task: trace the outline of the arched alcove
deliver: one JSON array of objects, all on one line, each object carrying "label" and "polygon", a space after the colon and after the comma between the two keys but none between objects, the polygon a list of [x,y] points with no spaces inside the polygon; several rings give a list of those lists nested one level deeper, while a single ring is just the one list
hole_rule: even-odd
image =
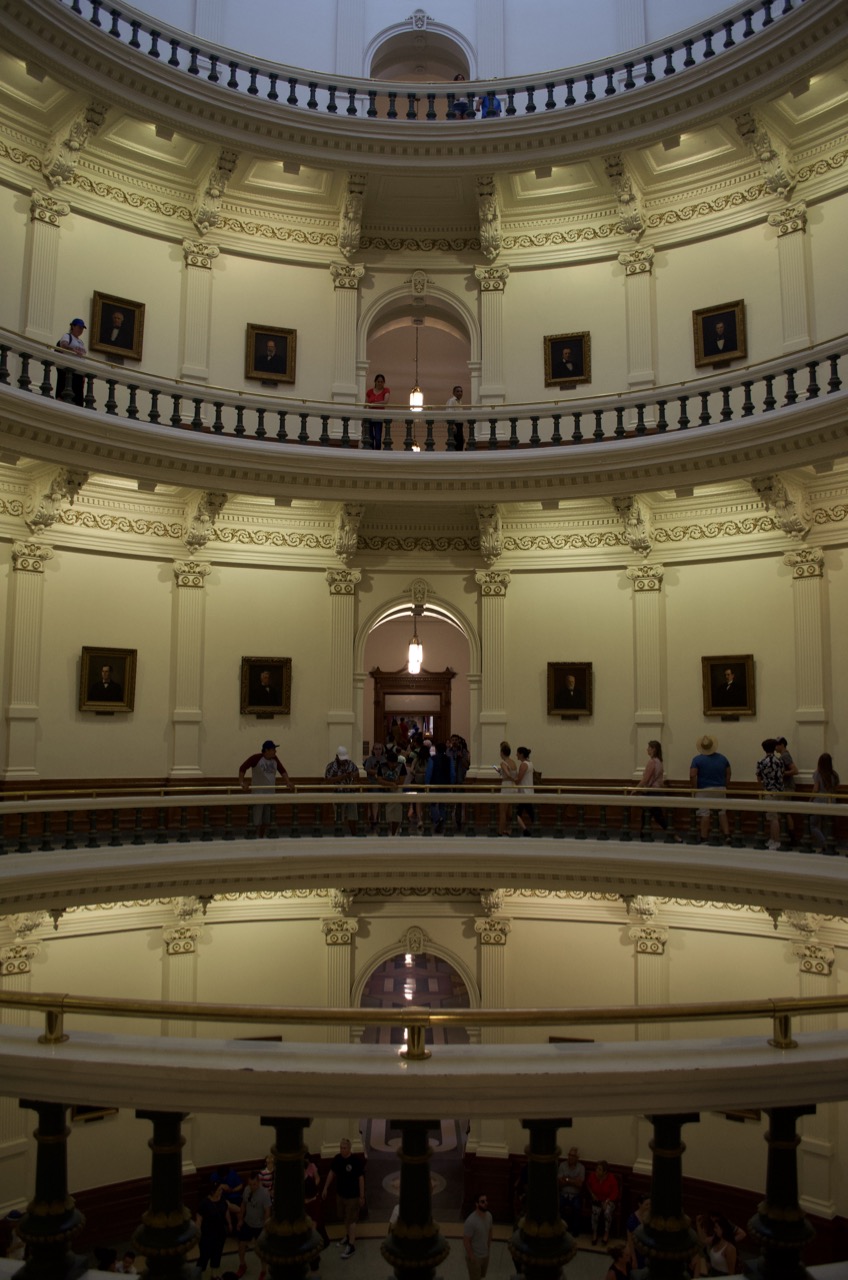
[{"label": "arched alcove", "polygon": [[411,389],[416,381],[416,330],[418,338],[418,383],[424,394],[424,405],[443,406],[457,384],[463,386],[465,403],[471,403],[474,391],[472,372],[480,358],[479,328],[471,309],[444,289],[434,289],[429,280],[422,280],[423,295],[412,297],[408,287],[390,291],[366,309],[361,319],[358,345],[360,365],[366,372],[365,385],[370,386],[377,373],[383,373],[392,392],[392,404],[406,404]]},{"label": "arched alcove", "polygon": [[392,24],[374,35],[364,50],[364,75],[377,79],[407,81],[450,81],[458,72],[473,79],[476,65],[476,52],[468,40],[461,32],[445,24],[433,20],[424,10],[418,9],[402,23]]}]

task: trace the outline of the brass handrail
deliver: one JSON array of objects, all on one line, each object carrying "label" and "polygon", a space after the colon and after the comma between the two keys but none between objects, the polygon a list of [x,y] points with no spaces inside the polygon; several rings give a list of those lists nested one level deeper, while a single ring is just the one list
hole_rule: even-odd
[{"label": "brass handrail", "polygon": [[424,1031],[439,1026],[520,1027],[608,1025],[770,1017],[774,1029],[768,1043],[777,1049],[797,1048],[791,1032],[791,1016],[848,1012],[848,995],[809,997],[784,997],[660,1005],[510,1009],[474,1009],[435,1010],[413,1005],[400,1010],[352,1008],[268,1006],[165,1001],[50,993],[0,991],[0,1007],[45,1012],[46,1032],[38,1038],[41,1043],[58,1044],[70,1039],[64,1031],[65,1013],[213,1022],[266,1023],[289,1025],[397,1026],[409,1029],[408,1057],[419,1060],[430,1056],[424,1045]]}]

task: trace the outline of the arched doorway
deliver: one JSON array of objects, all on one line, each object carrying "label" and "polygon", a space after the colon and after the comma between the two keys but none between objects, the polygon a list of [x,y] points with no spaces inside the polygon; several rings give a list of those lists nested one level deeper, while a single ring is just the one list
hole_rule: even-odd
[{"label": "arched doorway", "polygon": [[[463,387],[463,403],[471,403],[473,396],[470,373],[472,354],[469,334],[456,316],[452,316],[445,307],[430,302],[413,309],[407,299],[382,312],[368,330],[365,347],[366,387],[370,387],[378,373],[382,373],[392,393],[390,404],[397,407],[396,417],[408,416],[409,394],[416,382],[424,394],[425,413],[421,417],[435,416],[437,420],[435,435],[437,449],[444,448],[446,432],[440,414],[426,414],[426,406],[442,411],[456,384]],[[418,427],[419,443],[424,444],[424,424]],[[416,363],[416,336],[418,358]]]},{"label": "arched doorway", "polygon": [[[463,977],[447,959],[425,949],[420,952],[399,952],[379,962],[363,985],[359,1004],[363,1008],[401,1009],[413,1004],[435,1010],[471,1008],[470,993]],[[435,1216],[443,1221],[458,1221],[461,1215],[463,1196],[463,1154],[469,1126],[465,1117],[446,1117],[434,1123],[429,1142],[432,1148],[431,1177]],[[384,1213],[387,1220],[398,1198],[400,1173],[396,1154],[402,1136],[389,1117],[365,1119],[361,1125],[365,1150],[369,1161],[369,1207],[373,1217]],[[428,1029],[425,1040],[438,1052],[439,1046],[468,1044],[470,1038],[465,1026]],[[393,1045],[400,1051],[405,1041],[404,1028],[366,1027],[362,1043]]]}]

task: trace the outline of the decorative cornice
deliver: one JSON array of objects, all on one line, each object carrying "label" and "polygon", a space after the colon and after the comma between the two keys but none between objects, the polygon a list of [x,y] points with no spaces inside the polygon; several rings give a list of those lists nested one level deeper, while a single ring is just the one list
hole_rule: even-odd
[{"label": "decorative cornice", "polygon": [[511,578],[510,572],[487,570],[475,572],[475,581],[480,588],[482,597],[505,597]]},{"label": "decorative cornice", "polygon": [[27,541],[27,542],[14,542],[11,553],[13,569],[17,572],[43,573],[46,562],[54,556],[54,550],[48,545]]},{"label": "decorative cornice", "polygon": [[399,252],[417,252],[426,253],[435,252],[456,253],[479,252],[481,248],[479,239],[458,237],[453,238],[444,236],[426,237],[373,235],[361,237],[360,250],[367,251],[378,251],[386,253]]},{"label": "decorative cornice", "polygon": [[824,568],[824,553],[819,547],[807,546],[796,551],[787,552],[783,557],[785,565],[792,569],[793,579],[822,578]]},{"label": "decorative cornice", "polygon": [[359,570],[331,568],[326,571],[326,578],[330,591],[331,596],[338,596],[343,595],[354,596],[356,585],[361,581],[361,574]]},{"label": "decorative cornice", "polygon": [[329,267],[334,289],[352,290],[356,291],[365,273],[365,267],[359,264],[341,263],[331,263]]},{"label": "decorative cornice", "polygon": [[201,240],[193,240],[187,239],[182,242],[185,266],[190,267],[211,270],[213,260],[219,256],[220,250],[217,245]]},{"label": "decorative cornice", "polygon": [[63,511],[60,522],[64,525],[124,534],[130,534],[142,537],[163,538],[171,540],[181,540],[184,527],[180,522],[169,522],[160,519],[134,518],[121,515],[75,509]]},{"label": "decorative cornice", "polygon": [[626,570],[626,575],[633,585],[633,591],[638,592],[660,592],[664,575],[664,566],[657,564],[641,564],[636,566],[629,566]]},{"label": "decorative cornice", "polygon": [[360,535],[357,548],[361,551],[384,552],[388,551],[399,552],[417,552],[462,553],[479,551],[479,539],[472,537],[459,537],[426,535],[406,537],[397,535],[368,535]]},{"label": "decorative cornice", "polygon": [[263,529],[249,529],[242,527],[215,527],[215,540],[224,544],[231,544],[291,548],[299,548],[332,551],[335,546],[335,534],[302,533]]},{"label": "decorative cornice", "polygon": [[322,920],[322,928],[327,946],[348,946],[352,944],[353,940],[359,929],[359,922],[354,918],[343,916],[338,916]]},{"label": "decorative cornice", "polygon": [[205,579],[211,572],[211,565],[207,563],[191,559],[193,560],[178,560],[173,562],[173,570],[176,584],[178,588],[203,588]]},{"label": "decorative cornice", "polygon": [[508,918],[488,916],[482,917],[477,917],[474,924],[475,932],[478,936],[481,945],[505,946],[512,926],[511,922]]},{"label": "decorative cornice", "polygon": [[73,179],[83,150],[101,128],[108,110],[108,104],[92,101],[56,134],[47,148],[42,166],[42,171],[50,186],[55,188]]}]

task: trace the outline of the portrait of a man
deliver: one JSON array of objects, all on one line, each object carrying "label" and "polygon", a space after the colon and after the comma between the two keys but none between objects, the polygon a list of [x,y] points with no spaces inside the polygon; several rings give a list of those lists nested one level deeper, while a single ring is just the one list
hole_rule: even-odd
[{"label": "portrait of a man", "polygon": [[592,663],[548,663],[548,715],[574,716],[592,714]]},{"label": "portrait of a man", "polygon": [[286,370],[286,354],[287,342],[285,337],[277,338],[256,334],[255,367],[257,373],[266,372],[277,374],[284,374]]},{"label": "portrait of a man", "polygon": [[745,358],[747,354],[744,300],[740,300],[692,312],[696,367],[715,365],[727,360]]},{"label": "portrait of a man", "polygon": [[123,698],[123,685],[115,677],[115,673],[111,664],[104,661],[100,668],[99,674],[90,686],[88,693],[88,700],[102,702],[121,702]]},{"label": "portrait of a man", "polygon": [[268,667],[260,669],[254,667],[251,672],[250,691],[250,700],[253,705],[274,708],[280,708],[282,704],[282,690],[278,682],[273,681],[272,672]]},{"label": "portrait of a man", "polygon": [[565,384],[587,383],[591,381],[590,354],[590,334],[586,332],[580,333],[552,335],[544,337],[545,379],[545,386]]},{"label": "portrait of a man", "polygon": [[702,658],[702,678],[705,715],[721,715],[734,717],[752,715],[755,711],[754,669],[752,655],[737,655],[726,657]]},{"label": "portrait of a man", "polygon": [[110,716],[117,712],[130,712],[134,709],[137,650],[86,646],[81,651],[79,690],[79,711],[90,711]]},{"label": "portrait of a man", "polygon": [[129,351],[134,347],[134,317],[132,313],[116,308],[112,310],[104,310],[100,330],[100,342],[106,345],[123,348]]},{"label": "portrait of a man", "polygon": [[240,696],[240,713],[267,717],[291,714],[291,658],[243,657],[241,663]]},{"label": "portrait of a man", "polygon": [[271,383],[295,383],[297,331],[268,325],[247,324],[246,336],[245,377]]},{"label": "portrait of a man", "polygon": [[145,304],[95,291],[93,295],[91,323],[91,350],[101,352],[107,356],[122,357],[140,360],[142,356]]}]

